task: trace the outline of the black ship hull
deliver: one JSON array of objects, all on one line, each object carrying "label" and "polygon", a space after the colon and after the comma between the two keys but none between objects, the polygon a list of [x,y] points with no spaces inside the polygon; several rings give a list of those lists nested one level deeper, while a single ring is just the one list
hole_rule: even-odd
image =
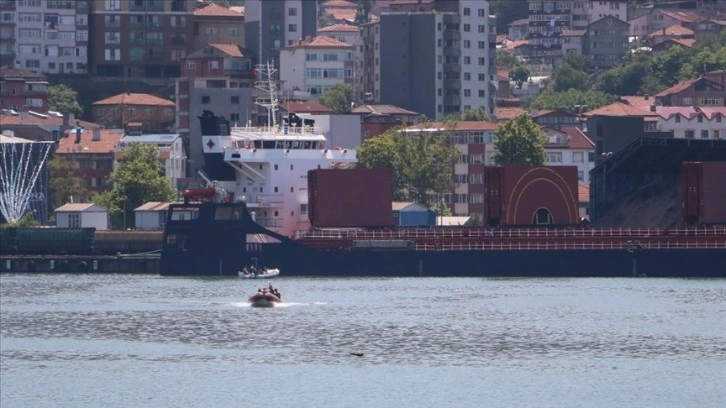
[{"label": "black ship hull", "polygon": [[[700,278],[726,278],[726,244],[717,248],[679,248],[657,249],[644,248],[604,249],[440,250],[418,250],[411,248],[357,248],[328,246],[324,249],[312,247],[303,242],[287,238],[265,229],[253,221],[244,203],[226,204],[172,205],[165,230],[161,259],[161,274],[167,276],[236,276],[241,266],[256,263],[260,265],[280,268],[282,276],[369,277],[629,277],[634,276]],[[187,211],[193,208],[196,215],[189,220],[173,220],[173,213]],[[248,236],[265,235],[276,242],[248,242]]]}]

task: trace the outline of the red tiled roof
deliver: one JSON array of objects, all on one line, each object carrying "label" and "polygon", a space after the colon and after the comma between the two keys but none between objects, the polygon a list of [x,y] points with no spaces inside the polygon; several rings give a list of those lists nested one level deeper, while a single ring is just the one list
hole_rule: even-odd
[{"label": "red tiled roof", "polygon": [[419,113],[407,110],[406,109],[391,105],[361,105],[353,109],[351,113],[377,114],[386,115],[409,115],[413,116],[420,115]]},{"label": "red tiled roof", "polygon": [[524,25],[528,25],[529,23],[529,19],[527,18],[523,19],[519,19],[514,21],[509,24],[509,26]]},{"label": "red tiled roof", "polygon": [[229,9],[236,12],[242,14],[244,17],[245,11],[245,7],[243,6],[230,6]]},{"label": "red tiled roof", "polygon": [[243,49],[241,46],[234,44],[208,44],[208,46],[213,47],[226,54],[233,57],[244,57]]},{"label": "red tiled roof", "polygon": [[632,106],[638,108],[642,110],[650,110],[650,106],[654,105],[654,100],[649,97],[641,96],[621,96],[620,99]]},{"label": "red tiled roof", "polygon": [[360,31],[360,28],[356,26],[347,24],[334,24],[334,25],[318,28],[317,32],[356,32]]},{"label": "red tiled roof", "polygon": [[526,110],[520,107],[496,107],[495,110],[495,115],[499,121],[503,121],[510,120],[518,116]]},{"label": "red tiled roof", "polygon": [[644,116],[642,117],[651,116],[656,116],[656,113],[640,109],[622,102],[616,102],[609,105],[604,106],[585,113],[584,116]]},{"label": "red tiled roof", "polygon": [[442,122],[437,122],[423,123],[408,127],[409,130],[416,130],[433,129],[444,130],[467,131],[475,131],[479,130],[490,131],[495,131],[499,128],[496,123],[485,121],[458,121],[453,129],[448,129],[446,124]]},{"label": "red tiled roof", "polygon": [[697,78],[695,79],[687,80],[679,83],[667,89],[662,91],[655,96],[657,97],[664,97],[673,94],[681,92],[687,89],[693,85],[702,78]]},{"label": "red tiled roof", "polygon": [[726,118],[726,107],[700,107],[699,110],[709,119],[707,120],[712,120],[717,116],[719,115],[725,118]]},{"label": "red tiled roof", "polygon": [[288,112],[297,113],[334,113],[334,110],[317,102],[307,101],[309,102],[289,102],[280,104],[280,108]]},{"label": "red tiled roof", "polygon": [[342,0],[327,0],[320,5],[320,7],[324,9],[329,8],[348,8],[357,9],[357,4],[350,1]]},{"label": "red tiled roof", "polygon": [[574,127],[566,127],[559,130],[571,137],[568,146],[571,149],[591,149],[595,147],[595,145],[593,141],[589,139],[581,129]]},{"label": "red tiled roof", "polygon": [[691,39],[675,38],[671,38],[666,41],[667,42],[671,41],[675,43],[683,46],[689,48],[693,47],[696,42],[696,39]]},{"label": "red tiled roof", "polygon": [[663,119],[668,120],[675,115],[679,115],[686,118],[686,119],[690,119],[698,115],[697,110],[692,106],[656,106],[656,113]]},{"label": "red tiled roof", "polygon": [[130,93],[123,93],[93,103],[92,106],[103,105],[142,105],[165,106],[175,106],[174,102],[148,94]]},{"label": "red tiled roof", "polygon": [[587,31],[587,30],[582,29],[584,30],[563,30],[561,36],[576,37],[581,37],[585,35]]},{"label": "red tiled roof", "polygon": [[348,21],[352,22],[355,21],[357,10],[355,9],[349,10],[351,9],[341,9],[331,8],[324,10],[326,14],[332,15],[335,20],[340,21]]},{"label": "red tiled roof", "polygon": [[86,129],[82,133],[80,143],[75,143],[76,139],[76,135],[75,131],[70,131],[66,133],[67,136],[60,138],[56,154],[95,154],[112,153],[115,147],[124,135],[123,130],[117,129],[101,129],[100,140],[96,141],[92,140],[93,134],[93,129]]},{"label": "red tiled roof", "polygon": [[648,37],[665,36],[677,36],[694,35],[694,31],[681,25],[676,24],[671,26],[664,29],[658,30],[651,33],[647,35]]},{"label": "red tiled roof", "polygon": [[697,22],[702,18],[698,14],[691,12],[675,11],[665,10],[661,10],[660,13],[682,22]]},{"label": "red tiled roof", "polygon": [[286,49],[305,48],[353,48],[353,46],[349,44],[345,43],[333,38],[325,36],[317,36],[310,39],[304,40],[290,46],[286,47]]},{"label": "red tiled roof", "polygon": [[502,81],[508,81],[509,79],[509,74],[507,70],[498,70],[496,74],[497,80]]},{"label": "red tiled roof", "polygon": [[14,68],[8,65],[0,67],[0,78],[9,79],[33,79],[44,80],[48,78],[46,76],[29,71]]},{"label": "red tiled roof", "polygon": [[194,16],[209,16],[228,17],[232,17],[243,18],[244,15],[234,10],[218,5],[214,3],[211,3],[199,8],[194,10]]},{"label": "red tiled roof", "polygon": [[[5,125],[29,125],[52,126],[63,126],[63,118],[60,118],[53,115],[47,115],[43,114],[43,117],[29,113],[26,115],[23,113],[19,115],[0,115],[0,124]],[[74,127],[77,123],[86,128],[95,127],[100,126],[94,123],[75,119],[69,125]]]}]

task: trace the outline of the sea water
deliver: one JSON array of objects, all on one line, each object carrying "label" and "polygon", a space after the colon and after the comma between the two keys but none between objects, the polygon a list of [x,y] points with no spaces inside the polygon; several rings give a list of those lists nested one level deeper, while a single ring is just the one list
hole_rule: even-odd
[{"label": "sea water", "polygon": [[640,279],[476,279],[472,278],[354,279],[284,278],[284,274],[268,282],[282,291],[282,306],[266,309],[248,307],[246,298],[269,281],[235,279],[168,278],[146,275],[0,274],[0,406],[4,408],[81,407],[246,407],[260,404],[287,407],[724,407],[726,396],[726,280]]}]

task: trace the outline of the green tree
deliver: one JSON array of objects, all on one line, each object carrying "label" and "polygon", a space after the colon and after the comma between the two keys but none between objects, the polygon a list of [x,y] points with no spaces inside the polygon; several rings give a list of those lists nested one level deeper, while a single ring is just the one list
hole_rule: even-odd
[{"label": "green tree", "polygon": [[572,89],[583,91],[585,91],[590,88],[589,78],[585,72],[574,67],[568,63],[563,63],[553,74],[553,90],[556,92],[563,92]]},{"label": "green tree", "polygon": [[618,98],[616,96],[597,91],[590,90],[584,91],[574,89],[570,89],[565,92],[556,92],[551,89],[547,89],[528,102],[528,107],[532,109],[556,109],[563,108],[572,111],[578,106],[587,106],[588,109],[595,109],[613,102]]},{"label": "green tree", "polygon": [[460,117],[462,121],[492,121],[485,109],[481,108],[477,108],[475,109],[469,110],[463,113],[462,113]]},{"label": "green tree", "polygon": [[81,186],[80,180],[75,174],[75,168],[72,162],[66,159],[60,155],[56,154],[48,163],[50,175],[49,182],[49,186],[51,190],[53,199],[53,208],[57,208],[67,203],[75,201],[80,202],[86,201],[89,197],[89,192]]},{"label": "green tree", "polygon": [[579,71],[587,72],[590,68],[590,63],[588,57],[583,55],[572,52],[567,53],[563,59],[563,64],[567,64]]},{"label": "green tree", "polygon": [[532,119],[528,113],[523,113],[498,128],[494,141],[494,145],[497,150],[493,158],[496,163],[502,165],[512,164],[537,166],[545,163],[545,152],[544,148],[546,140],[539,127]]},{"label": "green tree", "polygon": [[521,89],[524,82],[530,79],[530,73],[529,69],[525,66],[521,65],[518,65],[509,71],[509,78],[516,83],[518,89]]},{"label": "green tree", "polygon": [[354,99],[354,89],[352,85],[348,84],[338,84],[326,90],[323,95],[319,100],[321,104],[332,109],[337,113],[350,113]]},{"label": "green tree", "polygon": [[442,197],[451,185],[451,177],[453,166],[458,154],[455,148],[448,143],[448,131],[440,132],[403,132],[400,128],[390,130],[382,135],[368,140],[357,150],[358,162],[357,166],[361,168],[381,168],[390,169],[393,174],[394,200],[400,201],[407,200],[413,200],[427,206],[432,204],[431,197]]},{"label": "green tree", "polygon": [[114,189],[94,197],[94,201],[102,205],[108,209],[114,225],[121,225],[125,228],[133,224],[133,209],[149,201],[171,201],[176,195],[170,181],[166,177],[155,146],[147,144],[133,143],[123,152],[123,159],[108,179],[114,183]]},{"label": "green tree", "polygon": [[517,57],[513,54],[497,48],[496,53],[496,67],[499,69],[503,69],[508,70],[513,68],[518,65],[518,61]]},{"label": "green tree", "polygon": [[357,9],[355,19],[355,23],[358,24],[369,23],[370,14],[374,4],[374,0],[357,0]]},{"label": "green tree", "polygon": [[704,48],[698,49],[694,55],[684,64],[680,72],[681,79],[691,79],[703,75],[708,72],[713,71],[726,69],[726,47],[722,47],[718,48]]},{"label": "green tree", "polygon": [[49,107],[52,110],[57,111],[63,114],[73,113],[77,117],[83,113],[83,110],[77,100],[78,94],[75,90],[63,84],[56,85],[50,86],[47,89],[47,95]]}]

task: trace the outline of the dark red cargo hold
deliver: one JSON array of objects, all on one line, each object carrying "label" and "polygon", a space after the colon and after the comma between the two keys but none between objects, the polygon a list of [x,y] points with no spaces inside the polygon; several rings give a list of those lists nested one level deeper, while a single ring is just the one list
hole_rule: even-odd
[{"label": "dark red cargo hold", "polygon": [[577,166],[497,166],[486,168],[484,178],[486,207],[484,213],[484,221],[486,225],[495,226],[574,225],[579,222],[577,171]]},{"label": "dark red cargo hold", "polygon": [[726,224],[726,162],[683,162],[682,167],[681,187],[682,221],[684,225],[692,225],[696,224],[703,225]]},{"label": "dark red cargo hold", "polygon": [[392,206],[392,176],[389,170],[349,169],[319,169],[308,171],[308,213],[313,228],[375,227],[390,227],[394,225]]}]

